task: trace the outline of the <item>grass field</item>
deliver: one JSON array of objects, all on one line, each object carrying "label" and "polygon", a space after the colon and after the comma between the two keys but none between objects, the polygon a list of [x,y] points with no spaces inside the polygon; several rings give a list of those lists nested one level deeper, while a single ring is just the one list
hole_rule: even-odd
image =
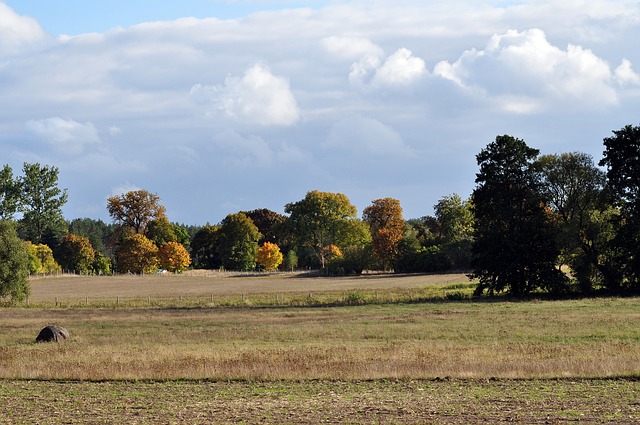
[{"label": "grass field", "polygon": [[[640,311],[638,298],[516,302],[467,300],[471,288],[463,275],[413,276],[374,275],[355,278],[313,278],[290,275],[268,276],[198,275],[188,276],[63,277],[33,280],[29,307],[0,308],[0,402],[10,413],[0,423],[208,423],[212,422],[279,423],[452,423],[516,421],[530,423],[567,421],[629,423],[640,421]],[[71,332],[71,339],[62,344],[34,344],[38,330],[49,323],[63,325]],[[51,417],[41,412],[42,402],[60,414]]]}]

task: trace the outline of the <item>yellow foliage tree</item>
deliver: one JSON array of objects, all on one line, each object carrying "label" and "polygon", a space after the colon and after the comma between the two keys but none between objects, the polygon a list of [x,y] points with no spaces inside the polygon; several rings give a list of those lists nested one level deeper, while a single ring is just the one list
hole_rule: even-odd
[{"label": "yellow foliage tree", "polygon": [[343,254],[339,247],[335,245],[332,244],[327,246],[323,247],[322,252],[323,255],[326,260],[330,262],[331,261],[337,258],[342,258]]},{"label": "yellow foliage tree", "polygon": [[24,242],[28,252],[30,273],[34,274],[45,273],[52,273],[61,271],[60,265],[55,260],[51,248],[44,244],[34,244],[29,241]]},{"label": "yellow foliage tree", "polygon": [[158,249],[152,241],[140,234],[135,234],[126,237],[120,246],[117,252],[117,267],[120,272],[143,273],[152,273],[156,271],[158,266]]},{"label": "yellow foliage tree", "polygon": [[258,250],[257,257],[257,261],[264,269],[268,271],[275,270],[283,261],[283,256],[278,245],[270,242],[265,242]]},{"label": "yellow foliage tree", "polygon": [[174,273],[179,273],[187,269],[191,263],[191,258],[188,252],[184,246],[177,242],[168,242],[159,249],[158,254],[160,267]]}]

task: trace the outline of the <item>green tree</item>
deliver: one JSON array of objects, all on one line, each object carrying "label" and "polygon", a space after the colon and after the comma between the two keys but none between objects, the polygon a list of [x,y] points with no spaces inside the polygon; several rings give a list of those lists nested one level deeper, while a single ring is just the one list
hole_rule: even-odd
[{"label": "green tree", "polygon": [[69,234],[63,238],[58,251],[58,261],[62,268],[66,270],[76,271],[82,274],[88,274],[93,272],[96,254],[88,238],[73,234]]},{"label": "green tree", "polygon": [[13,179],[13,170],[9,165],[5,165],[0,172],[0,220],[9,220],[13,218],[18,209],[20,197],[20,182]]},{"label": "green tree", "polygon": [[640,126],[628,125],[617,131],[613,131],[614,135],[604,139],[604,153],[599,165],[607,167],[608,187],[611,191],[615,205],[620,208],[620,215],[616,225],[616,234],[610,245],[612,251],[616,253],[615,261],[621,274],[617,287],[610,289],[640,291],[640,255],[638,255],[638,241],[640,241]]},{"label": "green tree", "polygon": [[177,242],[177,236],[174,230],[174,227],[165,216],[161,216],[150,221],[147,226],[145,234],[156,246],[161,247],[170,242]]},{"label": "green tree", "polygon": [[262,235],[259,244],[263,244],[265,242],[273,243],[279,246],[284,242],[282,235],[283,227],[287,217],[271,210],[263,208],[245,212],[242,212],[252,220]]},{"label": "green tree", "polygon": [[591,292],[596,286],[608,287],[615,286],[618,280],[617,273],[612,263],[607,240],[612,238],[610,225],[602,221],[604,217],[614,218],[605,188],[606,180],[605,173],[594,165],[592,157],[584,153],[575,152],[556,155],[546,155],[539,157],[535,164],[541,183],[541,189],[547,204],[554,212],[558,222],[557,242],[560,249],[562,262],[571,266],[573,276],[582,292]]},{"label": "green tree", "polygon": [[291,249],[287,252],[287,253],[285,257],[285,268],[292,271],[298,267],[298,257],[295,250]]},{"label": "green tree", "polygon": [[131,228],[137,234],[145,234],[146,228],[150,221],[160,218],[165,216],[165,207],[160,204],[160,199],[158,195],[150,193],[145,190],[134,190],[118,196],[112,196],[108,198],[107,205],[107,210],[114,221],[122,226]]},{"label": "green tree", "polygon": [[336,245],[342,249],[360,242],[353,239],[355,237],[360,239],[364,238],[362,222],[356,218],[357,212],[356,207],[352,205],[345,195],[338,193],[312,191],[307,193],[304,199],[294,203],[290,203],[285,206],[285,212],[290,215],[285,223],[288,233],[298,246],[312,249],[324,269],[326,261],[323,255],[323,248],[329,245]]},{"label": "green tree", "polygon": [[446,242],[457,242],[463,240],[471,240],[473,235],[474,227],[474,219],[470,199],[464,200],[457,194],[453,194],[449,196],[445,196],[434,206],[435,216],[438,223],[441,238]]},{"label": "green tree", "polygon": [[107,244],[112,233],[114,225],[108,225],[101,220],[97,220],[89,218],[78,218],[71,220],[68,224],[68,229],[69,233],[88,238],[94,250],[105,255],[111,254],[110,250],[107,249]]},{"label": "green tree", "polygon": [[37,163],[33,164],[25,163],[23,169],[24,175],[20,181],[21,198],[20,209],[23,214],[20,224],[24,231],[26,238],[37,244],[43,242],[43,238],[48,229],[54,231],[63,226],[66,230],[61,209],[67,201],[68,195],[66,190],[60,190],[57,185],[58,181],[58,171],[57,167],[41,166]]},{"label": "green tree", "polygon": [[118,271],[122,273],[128,272],[133,273],[152,273],[156,271],[158,266],[158,249],[155,244],[143,235],[139,234],[135,234],[126,237],[119,247],[117,254],[117,263]]},{"label": "green tree", "polygon": [[363,221],[369,225],[371,234],[373,250],[375,254],[381,263],[384,269],[391,267],[395,264],[395,260],[399,253],[399,244],[403,237],[406,229],[406,223],[402,215],[402,209],[399,200],[391,198],[384,198],[372,201],[372,204],[364,209],[363,214]]},{"label": "green tree", "polygon": [[473,273],[469,276],[480,279],[476,292],[479,294],[487,290],[491,293],[506,291],[516,296],[522,296],[537,289],[558,290],[563,289],[565,277],[556,266],[559,253],[555,240],[555,229],[552,216],[544,203],[532,164],[539,151],[530,147],[522,140],[505,135],[498,137],[477,155],[477,162],[480,167],[472,197],[476,225],[473,249]]},{"label": "green tree", "polygon": [[255,268],[258,248],[258,240],[262,237],[254,223],[244,213],[229,214],[221,223],[219,233],[219,251],[222,264],[226,269],[235,270],[249,270]]},{"label": "green tree", "polygon": [[0,298],[12,301],[21,301],[30,295],[28,255],[24,243],[18,238],[14,224],[6,220],[0,220]]},{"label": "green tree", "polygon": [[207,224],[195,233],[191,241],[191,254],[194,265],[198,268],[213,269],[218,268],[222,266],[219,249],[220,241],[220,227]]}]

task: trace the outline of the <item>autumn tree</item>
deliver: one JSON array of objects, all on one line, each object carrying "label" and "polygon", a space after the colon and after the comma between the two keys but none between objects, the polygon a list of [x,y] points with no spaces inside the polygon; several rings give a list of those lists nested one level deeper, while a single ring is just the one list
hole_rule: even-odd
[{"label": "autumn tree", "polygon": [[283,260],[283,256],[278,245],[270,242],[264,242],[258,250],[257,257],[257,263],[262,266],[265,270],[270,271],[275,270],[282,264]]},{"label": "autumn tree", "polygon": [[7,220],[0,220],[0,299],[8,299],[11,301],[21,301],[30,295],[29,275],[28,254],[25,246],[18,236],[14,224]]},{"label": "autumn tree", "polygon": [[233,270],[249,270],[255,268],[258,246],[258,241],[261,235],[252,220],[240,212],[235,214],[230,214],[220,223],[219,247],[220,258],[224,267]]},{"label": "autumn tree", "polygon": [[37,244],[42,242],[47,230],[56,231],[62,227],[66,228],[66,224],[63,219],[61,207],[67,202],[68,195],[66,190],[58,189],[58,167],[41,166],[37,163],[31,164],[25,163],[23,169],[24,174],[20,181],[20,191],[21,199],[19,208],[23,215],[20,221],[20,225],[26,238]]},{"label": "autumn tree", "polygon": [[70,270],[85,274],[92,273],[96,254],[88,238],[72,234],[70,234],[64,237],[58,249],[57,257],[59,263],[63,269]]},{"label": "autumn tree", "polygon": [[367,237],[367,232],[361,221],[356,218],[357,211],[344,194],[339,193],[321,192],[316,190],[307,193],[304,199],[294,203],[290,203],[285,206],[285,213],[290,214],[285,225],[288,233],[293,239],[296,245],[312,249],[324,269],[326,263],[326,259],[323,253],[323,248],[332,244],[342,248],[359,243],[362,239]]},{"label": "autumn tree", "polygon": [[61,267],[55,260],[52,249],[47,244],[34,244],[28,240],[23,243],[27,250],[28,256],[28,261],[30,273],[35,274],[42,274],[53,273],[61,271]]},{"label": "autumn tree", "polygon": [[139,273],[152,273],[156,271],[158,266],[158,249],[154,243],[141,234],[134,234],[125,238],[119,247],[116,255],[118,271],[122,272]]},{"label": "autumn tree", "polygon": [[135,234],[145,234],[146,228],[150,221],[163,217],[165,214],[165,207],[160,204],[160,199],[158,195],[150,193],[145,190],[134,190],[118,196],[112,196],[108,198],[107,205],[107,210],[114,221],[123,226],[132,228]]},{"label": "autumn tree", "polygon": [[159,247],[161,247],[170,242],[177,242],[177,236],[174,230],[174,227],[165,216],[161,216],[150,221],[147,226],[145,235]]},{"label": "autumn tree", "polygon": [[557,267],[559,251],[555,238],[557,230],[554,226],[553,218],[545,204],[532,164],[539,151],[526,145],[524,141],[507,135],[498,137],[477,155],[477,161],[480,168],[476,180],[477,185],[473,192],[472,199],[476,225],[473,249],[473,272],[471,276],[480,279],[476,293],[487,291],[491,293],[506,291],[516,296],[522,296],[538,289],[560,291],[564,286],[565,277]]},{"label": "autumn tree", "polygon": [[391,198],[375,199],[371,205],[365,208],[363,212],[363,220],[369,225],[372,239],[373,250],[377,258],[382,264],[383,268],[392,267],[395,259],[399,252],[398,247],[399,243],[402,239],[406,228],[406,224],[402,214],[402,209],[398,200]]},{"label": "autumn tree", "polygon": [[168,242],[158,249],[158,254],[159,264],[161,268],[174,273],[180,273],[187,269],[191,263],[191,258],[188,252],[184,246],[177,242]]},{"label": "autumn tree", "polygon": [[262,235],[259,243],[270,242],[274,244],[281,245],[283,241],[282,239],[283,225],[287,218],[287,217],[283,215],[265,208],[264,208],[243,212],[243,213],[252,220]]}]

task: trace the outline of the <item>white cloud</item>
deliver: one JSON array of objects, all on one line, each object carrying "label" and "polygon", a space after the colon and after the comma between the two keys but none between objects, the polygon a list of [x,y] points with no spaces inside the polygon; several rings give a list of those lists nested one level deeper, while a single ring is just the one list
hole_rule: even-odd
[{"label": "white cloud", "polygon": [[355,115],[346,118],[334,124],[331,128],[326,141],[323,146],[327,149],[338,151],[356,153],[360,155],[384,158],[389,157],[401,157],[411,155],[411,150],[404,142],[401,135],[391,127],[375,119],[359,115]]},{"label": "white cloud", "polygon": [[[531,111],[539,109],[530,107],[543,99],[548,103],[573,101],[582,106],[599,107],[616,104],[619,99],[614,83],[614,73],[606,61],[596,55],[590,50],[570,43],[565,51],[551,44],[542,30],[538,28],[520,32],[512,30],[500,35],[494,35],[484,50],[466,50],[454,64],[446,61],[439,62],[434,69],[434,74],[449,80],[467,89],[485,94],[495,99],[520,99],[517,103],[530,106],[513,108],[513,102],[507,101],[504,106],[505,110]],[[635,79],[629,64],[624,63],[615,74],[619,80],[629,81]]]},{"label": "white cloud", "polygon": [[65,154],[72,155],[78,155],[82,154],[87,146],[100,144],[101,142],[97,129],[92,122],[81,123],[71,120],[67,120],[57,117],[53,117],[41,120],[31,120],[26,123],[26,129],[36,136],[41,140],[51,145],[57,150]]},{"label": "white cloud", "polygon": [[623,85],[628,84],[632,84],[636,85],[640,84],[640,74],[635,72],[630,61],[625,58],[620,65],[616,68],[615,73],[615,77],[618,83]]},{"label": "white cloud", "polygon": [[142,189],[138,186],[129,182],[126,182],[118,186],[113,187],[111,191],[111,195],[109,196],[119,196],[127,193],[131,191],[135,191],[140,190]]},{"label": "white cloud", "polygon": [[241,122],[267,126],[271,125],[284,126],[290,126],[300,119],[300,112],[295,98],[286,79],[272,74],[268,68],[262,65],[256,64],[248,69],[242,77],[227,77],[224,86],[212,86],[194,85],[191,91],[191,95],[202,100],[203,96],[213,101],[217,108],[229,116]]},{"label": "white cloud", "polygon": [[340,59],[353,60],[363,57],[380,57],[384,55],[384,50],[379,46],[375,44],[368,39],[363,37],[349,36],[344,36],[340,37],[336,36],[322,38],[321,43],[322,47],[332,56]]},{"label": "white cloud", "polygon": [[32,18],[19,15],[4,3],[0,1],[0,54],[5,53],[13,53],[24,46],[42,41],[46,38],[46,34],[36,20]]},{"label": "white cloud", "polygon": [[370,84],[374,86],[402,86],[410,84],[422,77],[427,73],[425,61],[422,59],[414,56],[410,50],[405,48],[400,48],[382,63],[377,55],[368,54],[352,65],[350,70],[349,79],[351,83],[360,84],[364,84],[370,81]]}]

